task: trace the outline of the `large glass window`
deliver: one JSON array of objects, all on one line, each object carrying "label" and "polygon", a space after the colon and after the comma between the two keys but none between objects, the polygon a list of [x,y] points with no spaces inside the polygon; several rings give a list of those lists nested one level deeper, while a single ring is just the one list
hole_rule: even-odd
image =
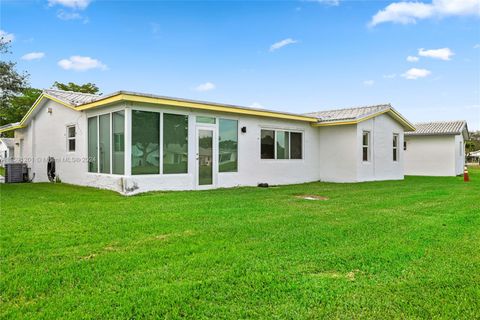
[{"label": "large glass window", "polygon": [[303,155],[302,150],[302,133],[298,132],[267,130],[261,130],[261,159],[302,159]]},{"label": "large glass window", "polygon": [[125,111],[120,111],[112,113],[112,174],[124,174],[124,140],[125,118]]},{"label": "large glass window", "polygon": [[163,174],[188,173],[188,116],[171,114],[164,114],[163,119]]},{"label": "large glass window", "polygon": [[220,119],[219,122],[219,172],[237,172],[238,168],[238,123],[236,120]]},{"label": "large glass window", "polygon": [[99,118],[99,173],[110,173],[110,114],[100,115]]},{"label": "large glass window", "polygon": [[97,117],[93,117],[88,119],[88,172],[98,172],[98,154],[97,156],[98,148],[98,130]]},{"label": "large glass window", "polygon": [[133,175],[144,174],[159,174],[160,146],[160,113],[144,111],[134,110],[132,112],[132,130],[131,171]]},{"label": "large glass window", "polygon": [[394,162],[398,161],[399,145],[399,135],[397,134],[393,134],[393,160]]},{"label": "large glass window", "polygon": [[302,137],[302,133],[298,132],[291,132],[290,135],[290,141],[291,141],[290,145],[291,159],[302,159],[303,157],[303,148]]},{"label": "large glass window", "polygon": [[277,141],[276,145],[277,159],[289,159],[290,157],[290,133],[285,131],[277,131],[276,134]]},{"label": "large glass window", "polygon": [[368,162],[370,159],[370,146],[369,148],[370,142],[370,132],[366,131],[364,131],[362,137],[362,159],[364,162]]},{"label": "large glass window", "polygon": [[261,130],[261,159],[274,159],[275,157],[275,131],[273,130]]}]

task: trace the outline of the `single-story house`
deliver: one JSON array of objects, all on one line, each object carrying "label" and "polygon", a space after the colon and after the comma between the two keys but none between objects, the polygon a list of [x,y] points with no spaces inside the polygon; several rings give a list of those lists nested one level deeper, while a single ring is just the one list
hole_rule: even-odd
[{"label": "single-story house", "polygon": [[470,152],[467,156],[467,162],[474,164],[480,164],[480,150]]},{"label": "single-story house", "polygon": [[14,152],[14,139],[12,138],[0,138],[0,166],[4,166],[4,164],[9,162],[13,160]]},{"label": "single-story house", "polygon": [[56,90],[45,90],[20,122],[2,127],[0,131],[15,130],[15,156],[18,161],[26,162],[34,182],[47,181],[47,159],[55,158],[55,174],[62,182],[114,190],[126,194],[157,190],[182,190],[242,186],[254,186],[260,183],[277,184],[289,184],[315,181],[350,182],[395,179],[404,179],[404,158],[402,146],[405,132],[414,130],[413,126],[389,104],[303,114],[281,112],[123,91],[102,96]]},{"label": "single-story house", "polygon": [[404,147],[405,151],[405,174],[410,175],[433,176],[454,176],[463,174],[465,162],[465,140],[468,140],[469,135],[466,121],[440,121],[415,124],[416,131],[405,133],[405,143]]}]

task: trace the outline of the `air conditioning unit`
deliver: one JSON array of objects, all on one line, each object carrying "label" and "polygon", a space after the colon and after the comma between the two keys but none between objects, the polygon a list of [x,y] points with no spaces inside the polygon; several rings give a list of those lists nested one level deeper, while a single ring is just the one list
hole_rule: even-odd
[{"label": "air conditioning unit", "polygon": [[5,183],[14,183],[27,182],[28,180],[28,171],[27,164],[23,163],[8,163],[6,164],[5,165]]}]

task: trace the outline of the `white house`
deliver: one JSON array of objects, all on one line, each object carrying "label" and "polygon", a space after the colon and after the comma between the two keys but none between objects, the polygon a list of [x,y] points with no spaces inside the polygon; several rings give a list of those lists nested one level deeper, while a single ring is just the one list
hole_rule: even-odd
[{"label": "white house", "polygon": [[465,142],[468,138],[468,130],[466,121],[438,121],[432,122],[415,124],[416,131],[405,133],[405,143],[404,147],[405,151],[405,175],[411,175],[436,176],[451,176],[462,175],[465,163]]},{"label": "white house", "polygon": [[0,166],[4,166],[4,164],[8,162],[13,160],[14,152],[14,139],[12,138],[0,138]]},{"label": "white house", "polygon": [[1,132],[15,129],[15,159],[27,163],[33,182],[47,181],[47,163],[49,158],[55,158],[55,174],[63,182],[114,190],[126,194],[157,190],[182,190],[242,186],[254,186],[260,183],[287,184],[315,181],[352,182],[403,178],[403,141],[404,131],[414,130],[413,126],[389,105],[374,106],[315,113],[304,115],[181,99],[124,91],[102,96],[46,89],[21,121],[0,128]]}]

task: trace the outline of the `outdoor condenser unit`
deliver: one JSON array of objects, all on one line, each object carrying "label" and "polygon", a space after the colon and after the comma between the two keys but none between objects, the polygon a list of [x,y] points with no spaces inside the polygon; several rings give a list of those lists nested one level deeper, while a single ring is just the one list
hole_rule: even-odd
[{"label": "outdoor condenser unit", "polygon": [[28,171],[27,164],[23,163],[8,163],[6,164],[5,165],[5,183],[14,183],[27,182],[28,180]]}]

